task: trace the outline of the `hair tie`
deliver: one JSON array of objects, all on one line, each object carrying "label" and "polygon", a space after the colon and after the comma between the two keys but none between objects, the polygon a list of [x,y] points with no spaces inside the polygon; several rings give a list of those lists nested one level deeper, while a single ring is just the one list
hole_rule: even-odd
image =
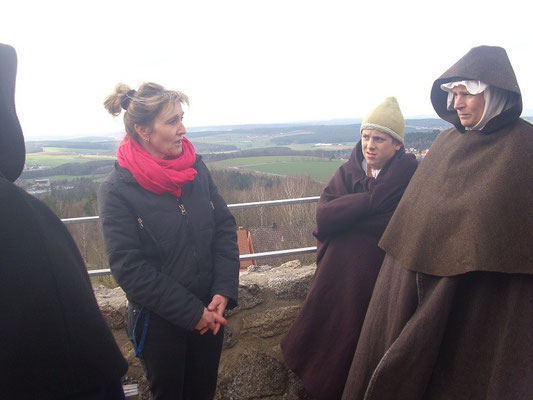
[{"label": "hair tie", "polygon": [[136,90],[132,89],[127,92],[126,95],[122,101],[121,104],[122,109],[127,110],[128,107],[136,92]]}]

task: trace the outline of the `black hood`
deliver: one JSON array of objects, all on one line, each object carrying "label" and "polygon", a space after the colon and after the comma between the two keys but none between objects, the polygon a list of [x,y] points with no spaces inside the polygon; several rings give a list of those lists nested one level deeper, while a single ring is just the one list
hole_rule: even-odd
[{"label": "black hood", "polygon": [[15,50],[11,46],[5,45],[0,43],[0,174],[12,182],[16,180],[22,172],[25,160],[25,149],[23,133],[16,113],[14,97],[17,65],[17,58]]},{"label": "black hood", "polygon": [[472,49],[437,79],[432,86],[431,95],[431,100],[436,113],[443,119],[453,124],[459,130],[463,132],[464,128],[461,124],[456,112],[447,110],[447,93],[439,87],[444,83],[465,80],[479,80],[489,85],[508,91],[513,101],[513,106],[492,119],[483,127],[482,132],[489,133],[519,118],[522,111],[522,103],[521,94],[514,71],[504,48],[491,46],[479,46]]}]

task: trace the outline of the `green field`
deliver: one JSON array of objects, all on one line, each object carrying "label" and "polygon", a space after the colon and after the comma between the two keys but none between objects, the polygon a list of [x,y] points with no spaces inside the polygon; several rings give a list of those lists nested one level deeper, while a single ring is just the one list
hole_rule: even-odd
[{"label": "green field", "polygon": [[300,175],[311,176],[312,178],[322,182],[327,182],[334,172],[345,161],[337,160],[328,160],[323,158],[313,157],[291,156],[266,156],[262,157],[252,157],[231,159],[214,162],[207,164],[212,168],[235,168],[279,175]]},{"label": "green field", "polygon": [[356,145],[355,141],[354,143],[345,143],[337,145],[331,146],[317,146],[314,144],[292,144],[285,146],[293,150],[300,151],[318,150],[327,151],[346,149],[351,149]]},{"label": "green field", "polygon": [[80,154],[87,155],[92,155],[109,154],[111,150],[103,149],[98,149],[76,148],[72,148],[52,147],[43,147],[43,152],[65,153],[65,155],[71,155],[69,154],[76,155]]},{"label": "green field", "polygon": [[[259,148],[275,147],[279,147],[280,145],[275,144],[270,136],[246,136],[228,133],[229,134],[219,134],[211,137],[207,136],[195,137],[191,139],[192,143],[231,145],[235,146],[240,150],[247,150]],[[315,146],[315,143],[307,143],[303,144],[294,143],[280,146],[283,147],[287,147],[296,150],[302,150],[306,151],[311,150],[333,150],[333,147],[319,147]],[[352,148],[356,142],[348,142],[339,147],[345,147]]]},{"label": "green field", "polygon": [[103,160],[108,159],[112,160],[116,157],[108,156],[91,155],[77,154],[64,154],[60,155],[52,152],[49,153],[45,152],[40,153],[30,153],[26,154],[26,164],[33,165],[38,165],[54,167],[58,166],[62,164],[71,163],[81,163],[89,161]]},{"label": "green field", "polygon": [[90,179],[94,182],[100,182],[104,180],[106,176],[107,175],[78,175],[80,176],[74,175],[56,175],[52,176],[48,176],[44,178],[38,178],[27,179],[28,182],[33,182],[37,179],[50,179],[50,181],[71,181],[79,178],[83,178]]},{"label": "green field", "polygon": [[231,145],[236,146],[239,150],[269,147],[275,146],[274,145],[268,136],[247,136],[240,134],[226,133],[210,136],[204,136],[189,138],[193,144],[198,143],[210,144]]},{"label": "green field", "polygon": [[[265,173],[280,175],[305,175],[321,182],[327,182],[336,169],[344,162],[340,160],[330,160],[318,157],[302,156],[261,156],[259,157],[251,157],[235,158],[208,163],[210,168],[234,168]],[[26,163],[32,165],[38,165],[54,167],[68,163],[82,163],[90,161],[103,160],[114,160],[116,157],[91,154],[73,153],[68,153],[61,151],[66,149],[48,147],[45,152],[37,153],[28,153],[26,156]],[[65,176],[61,175],[56,177],[50,177],[54,180],[61,179],[69,179]],[[73,175],[70,179],[76,178]]]}]

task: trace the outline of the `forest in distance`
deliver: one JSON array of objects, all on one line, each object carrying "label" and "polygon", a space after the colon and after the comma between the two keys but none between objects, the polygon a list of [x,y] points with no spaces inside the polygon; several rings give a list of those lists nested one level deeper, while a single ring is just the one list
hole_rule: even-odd
[{"label": "forest in distance", "polygon": [[[244,157],[283,156],[302,156],[342,160],[348,157],[354,145],[359,139],[360,123],[344,125],[299,125],[295,124],[279,125],[258,125],[225,127],[214,130],[190,130],[187,135],[206,162],[211,162]],[[26,142],[26,166],[22,179],[32,179],[57,176],[83,176],[103,174],[107,173],[115,158],[116,150],[123,135],[88,137],[74,139],[30,141]],[[439,132],[447,127],[445,122],[436,119],[406,120],[406,136],[405,147],[414,151],[421,151],[429,147]]]},{"label": "forest in distance", "polygon": [[[310,147],[317,143],[355,143],[359,138],[360,122],[350,124],[280,124],[258,125],[241,125],[213,128],[209,127],[198,130],[199,128],[188,129],[187,136],[195,145],[199,153],[231,151],[265,147],[273,147],[281,145],[288,146],[300,144],[306,144]],[[79,149],[98,154],[113,152],[121,138],[122,134],[117,133],[105,135],[64,140],[52,140],[26,141],[27,153],[37,153],[46,147]],[[430,132],[443,130],[451,125],[439,119],[407,119],[406,124],[406,134]]]},{"label": "forest in distance", "polygon": [[[359,137],[359,124],[331,125],[251,126],[213,132],[188,132],[188,136],[208,166],[219,189],[228,204],[301,197],[318,196],[334,171],[347,159]],[[86,137],[85,138],[53,141],[26,142],[27,157],[25,169],[17,183],[29,191],[37,186],[41,189],[37,195],[61,218],[69,218],[98,215],[98,207],[96,194],[100,183],[113,167],[120,137]],[[315,222],[316,203],[237,210],[233,213],[239,226],[249,230],[254,228],[278,226],[284,233],[282,248],[292,248],[312,246],[317,243],[311,233]],[[107,268],[107,262],[98,223],[67,225],[90,269]],[[408,150],[416,153],[429,148],[441,130],[447,128],[441,120],[407,120],[405,145]],[[115,285],[110,277],[96,278],[103,284]],[[313,263],[314,255],[301,256],[302,261]],[[220,150],[220,146],[235,146],[234,150]],[[268,262],[281,262],[289,259],[281,259]]]},{"label": "forest in distance", "polygon": [[[232,170],[212,170],[213,179],[222,195],[228,204],[278,199],[307,197],[319,194],[323,187],[321,183],[304,176],[285,176],[259,175]],[[315,223],[316,203],[308,203],[283,206],[240,209],[232,212],[239,227],[249,231],[255,228],[269,228],[276,226],[277,230],[283,232],[283,241],[268,250],[278,250],[312,246],[316,244],[312,231]],[[64,190],[64,181],[52,181],[49,193],[39,196],[60,218],[69,218],[98,215],[97,193],[100,182],[87,178],[81,177],[69,182],[69,190]],[[67,225],[89,269],[97,269],[108,268],[108,263],[98,222]],[[92,277],[92,281],[110,287],[115,287],[115,283],[111,276]],[[275,265],[295,259],[294,255],[269,259],[266,263]],[[298,257],[302,263],[314,263],[314,255],[310,254]]]}]

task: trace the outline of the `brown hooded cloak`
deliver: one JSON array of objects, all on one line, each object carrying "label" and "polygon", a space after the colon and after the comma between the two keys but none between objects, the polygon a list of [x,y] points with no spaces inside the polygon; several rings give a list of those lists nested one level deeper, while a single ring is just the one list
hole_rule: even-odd
[{"label": "brown hooded cloak", "polygon": [[[472,50],[434,82],[431,97],[436,113],[456,126],[441,133],[413,177],[380,243],[387,253],[371,299],[342,399],[416,400],[455,399],[533,399],[533,209],[530,204],[533,197],[533,126],[519,118],[522,108],[520,91],[505,49],[483,46]],[[464,131],[455,112],[446,110],[446,93],[439,88],[442,83],[469,79],[478,80],[508,91],[508,100],[503,112],[489,121],[481,131]]]},{"label": "brown hooded cloak", "polygon": [[[450,276],[471,271],[486,271],[522,273],[533,273],[533,165],[533,126],[519,117],[522,107],[520,91],[512,68],[503,48],[481,47],[472,50],[438,79],[434,83],[431,96],[436,113],[457,127],[442,132],[434,143],[410,184],[380,244],[385,251],[396,258],[403,266],[412,270],[440,276]],[[455,112],[446,110],[447,93],[440,89],[440,84],[464,79],[475,79],[508,91],[508,109],[488,122],[482,130],[465,132]],[[408,241],[398,241],[397,237],[409,237]]]},{"label": "brown hooded cloak", "polygon": [[317,210],[317,226],[313,234],[318,238],[317,270],[305,303],[296,320],[282,341],[283,354],[288,365],[302,380],[308,392],[318,399],[340,399],[366,311],[384,254],[377,244],[417,165],[415,157],[401,148],[381,171],[376,179],[367,177],[362,167],[363,156],[360,141],[354,149],[348,162],[338,169],[322,193]]}]

